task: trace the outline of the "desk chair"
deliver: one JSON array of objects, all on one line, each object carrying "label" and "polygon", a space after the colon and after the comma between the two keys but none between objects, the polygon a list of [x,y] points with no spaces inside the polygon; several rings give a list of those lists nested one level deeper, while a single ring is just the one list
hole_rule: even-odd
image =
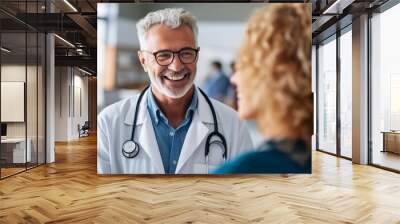
[{"label": "desk chair", "polygon": [[89,134],[90,124],[89,126],[89,121],[85,121],[85,123],[80,127],[79,123],[78,126],[79,138],[82,137],[87,137]]}]

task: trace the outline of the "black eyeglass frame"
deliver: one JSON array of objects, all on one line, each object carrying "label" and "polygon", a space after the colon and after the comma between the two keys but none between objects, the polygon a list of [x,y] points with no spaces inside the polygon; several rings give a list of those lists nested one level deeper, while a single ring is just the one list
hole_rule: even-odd
[{"label": "black eyeglass frame", "polygon": [[[153,55],[155,60],[158,65],[163,66],[169,66],[173,62],[175,58],[175,54],[178,54],[178,57],[181,63],[184,64],[191,64],[197,61],[198,54],[200,50],[200,47],[194,48],[186,47],[177,51],[167,50],[162,50],[154,52],[143,50],[139,51],[149,53]],[[193,61],[188,63],[183,62],[182,58],[180,53],[185,50],[192,50],[195,52],[195,56]],[[164,52],[172,53],[172,57],[171,61],[167,64],[160,64],[158,60],[157,59],[157,55],[160,53],[166,53]]]}]

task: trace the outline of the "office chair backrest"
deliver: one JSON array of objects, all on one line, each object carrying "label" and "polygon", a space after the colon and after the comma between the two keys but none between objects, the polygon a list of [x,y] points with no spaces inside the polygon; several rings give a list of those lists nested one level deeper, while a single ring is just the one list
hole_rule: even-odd
[{"label": "office chair backrest", "polygon": [[83,124],[82,129],[89,129],[90,128],[89,121],[85,121],[84,126]]}]

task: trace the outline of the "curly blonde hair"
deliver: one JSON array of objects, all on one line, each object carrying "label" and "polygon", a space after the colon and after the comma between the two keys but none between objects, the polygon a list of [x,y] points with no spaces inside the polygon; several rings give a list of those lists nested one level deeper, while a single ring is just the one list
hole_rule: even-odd
[{"label": "curly blonde hair", "polygon": [[313,98],[311,88],[311,4],[301,4],[271,4],[257,12],[250,18],[242,44],[237,62],[238,73],[243,74],[246,87],[254,90],[251,104],[255,106],[257,123],[262,128],[277,129],[283,131],[289,136],[300,138],[310,143],[313,129]]}]

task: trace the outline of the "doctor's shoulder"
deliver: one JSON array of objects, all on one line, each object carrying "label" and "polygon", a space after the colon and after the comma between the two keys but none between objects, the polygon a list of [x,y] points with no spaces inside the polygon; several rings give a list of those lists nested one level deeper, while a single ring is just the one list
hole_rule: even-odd
[{"label": "doctor's shoulder", "polygon": [[221,122],[228,121],[232,122],[232,121],[236,122],[240,122],[237,111],[236,111],[229,106],[219,101],[212,98],[210,98],[211,101],[216,110],[217,115],[219,120],[223,121]]},{"label": "doctor's shoulder", "polygon": [[138,98],[138,96],[133,96],[121,100],[110,105],[104,108],[98,115],[98,122],[100,126],[104,122],[108,124],[106,125],[111,125],[117,123],[115,122],[122,123],[125,118],[127,114],[131,109],[133,111],[136,106],[136,102]]}]

